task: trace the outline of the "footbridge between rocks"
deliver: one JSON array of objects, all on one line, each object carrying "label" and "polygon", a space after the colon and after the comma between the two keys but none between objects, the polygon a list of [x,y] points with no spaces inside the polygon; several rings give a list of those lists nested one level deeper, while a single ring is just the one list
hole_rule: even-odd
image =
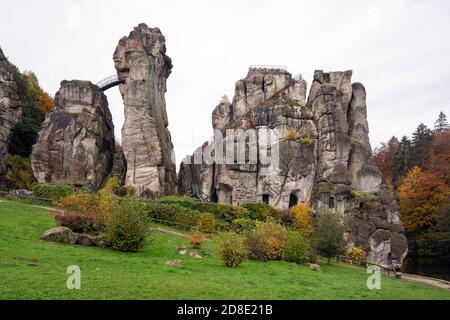
[{"label": "footbridge between rocks", "polygon": [[120,84],[124,83],[124,80],[120,80],[117,75],[112,75],[100,81],[96,84],[102,91],[105,91]]}]

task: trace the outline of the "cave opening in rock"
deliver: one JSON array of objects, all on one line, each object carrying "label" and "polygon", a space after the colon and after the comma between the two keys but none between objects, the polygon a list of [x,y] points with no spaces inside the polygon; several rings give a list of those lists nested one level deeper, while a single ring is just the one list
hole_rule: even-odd
[{"label": "cave opening in rock", "polygon": [[299,201],[299,200],[297,196],[298,195],[292,194],[290,195],[289,204],[289,208],[291,208],[297,205]]},{"label": "cave opening in rock", "polygon": [[217,189],[213,188],[211,196],[211,201],[214,203],[218,203],[219,197],[218,199]]},{"label": "cave opening in rock", "polygon": [[262,202],[266,204],[269,204],[270,196],[269,194],[263,194],[262,197]]}]

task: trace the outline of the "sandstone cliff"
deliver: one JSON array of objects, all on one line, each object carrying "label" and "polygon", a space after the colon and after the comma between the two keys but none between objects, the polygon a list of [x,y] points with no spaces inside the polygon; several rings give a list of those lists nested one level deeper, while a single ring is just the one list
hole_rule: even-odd
[{"label": "sandstone cliff", "polygon": [[33,147],[31,158],[32,167],[36,178],[39,182],[56,183],[67,183],[82,186],[87,186],[94,190],[100,189],[112,169],[114,153],[114,128],[106,97],[98,87],[87,81],[62,81],[60,90],[55,94],[55,108],[47,117],[40,130],[37,143]]},{"label": "sandstone cliff", "polygon": [[[360,83],[351,83],[352,71],[326,73],[316,70],[309,95],[306,100],[306,81],[294,79],[287,71],[276,69],[250,69],[246,78],[237,82],[233,102],[223,101],[214,109],[212,117],[213,127],[227,136],[227,129],[253,129],[259,141],[268,129],[276,129],[279,162],[276,171],[260,163],[214,163],[194,164],[194,157],[188,157],[180,167],[179,180],[179,190],[181,194],[195,195],[208,200],[237,205],[247,202],[266,202],[280,209],[285,209],[301,202],[309,203],[318,213],[328,210],[341,215],[347,226],[346,238],[348,246],[363,245],[369,253],[368,260],[388,267],[400,265],[407,254],[407,244],[400,221],[397,205],[392,195],[383,183],[381,174],[370,162],[372,153],[369,141],[365,89]],[[206,142],[196,153],[209,147],[222,150],[222,146],[210,145]],[[246,158],[252,147],[248,146],[246,152]],[[252,148],[263,148],[259,143]]]},{"label": "sandstone cliff", "polygon": [[18,91],[17,84],[12,72],[12,67],[4,55],[0,47],[0,175],[5,174],[5,161],[8,151],[9,143],[14,129],[21,120],[22,112],[20,101],[18,95]]},{"label": "sandstone cliff", "polygon": [[176,186],[176,170],[172,154],[173,146],[168,128],[168,122],[165,103],[166,81],[171,72],[172,67],[171,60],[166,54],[165,39],[158,28],[150,28],[141,23],[129,36],[121,39],[114,54],[115,65],[119,79],[125,82],[119,86],[124,101],[125,117],[122,132],[122,139],[123,149],[127,164],[125,184],[135,188],[138,194],[152,198],[174,193]]}]

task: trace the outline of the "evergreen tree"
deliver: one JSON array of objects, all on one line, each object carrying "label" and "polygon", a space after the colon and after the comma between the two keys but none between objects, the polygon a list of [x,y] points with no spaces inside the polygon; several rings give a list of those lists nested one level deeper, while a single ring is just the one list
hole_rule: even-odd
[{"label": "evergreen tree", "polygon": [[446,115],[441,111],[435,123],[434,130],[435,128],[435,133],[439,133],[450,128]]},{"label": "evergreen tree", "polygon": [[412,142],[411,155],[411,166],[418,166],[425,170],[427,169],[430,161],[429,148],[432,142],[433,138],[433,133],[425,124],[421,123],[413,134]]},{"label": "evergreen tree", "polygon": [[400,183],[402,178],[404,177],[411,167],[411,158],[412,146],[411,142],[407,136],[403,136],[398,146],[397,151],[394,156],[392,174],[392,178],[394,187],[398,187],[399,183]]}]

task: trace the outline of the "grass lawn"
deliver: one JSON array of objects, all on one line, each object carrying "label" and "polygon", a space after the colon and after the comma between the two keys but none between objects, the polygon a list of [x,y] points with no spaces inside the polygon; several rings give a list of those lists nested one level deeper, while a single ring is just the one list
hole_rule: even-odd
[{"label": "grass lawn", "polygon": [[[340,264],[322,265],[322,272],[313,272],[308,267],[280,261],[264,262],[248,261],[238,269],[225,268],[213,251],[214,242],[208,241],[205,250],[211,253],[201,260],[179,255],[177,250],[180,246],[189,244],[185,238],[156,233],[148,234],[153,242],[137,253],[126,253],[104,249],[42,242],[38,239],[44,231],[55,226],[54,219],[44,209],[33,208],[21,203],[4,202],[0,204],[0,299],[450,299],[450,292],[433,287],[383,276],[382,281],[382,289],[370,291],[366,287],[367,274],[364,269]],[[70,265],[78,265],[81,269],[81,290],[67,290],[66,285],[67,276],[66,268]],[[181,259],[185,263],[181,269],[165,265],[165,261],[171,259]]]}]

